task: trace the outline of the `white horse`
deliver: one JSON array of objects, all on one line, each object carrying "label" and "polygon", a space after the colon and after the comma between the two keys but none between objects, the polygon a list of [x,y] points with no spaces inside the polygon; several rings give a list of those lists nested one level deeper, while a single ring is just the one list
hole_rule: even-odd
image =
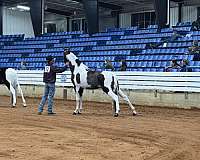
[{"label": "white horse", "polygon": [[76,107],[73,113],[75,115],[81,113],[82,107],[82,97],[83,91],[85,88],[94,89],[100,88],[113,99],[113,106],[115,110],[114,116],[117,117],[119,113],[120,109],[119,104],[119,98],[118,96],[122,97],[129,105],[133,112],[133,116],[137,114],[135,109],[128,98],[122,91],[119,87],[118,81],[117,78],[113,72],[106,71],[100,72],[93,71],[89,70],[87,66],[82,63],[72,52],[66,51],[64,53],[64,60],[65,62],[69,62],[69,66],[71,71],[71,80],[74,86],[74,88],[76,95]]},{"label": "white horse", "polygon": [[5,84],[9,90],[11,94],[11,97],[12,107],[15,107],[16,106],[17,92],[17,88],[18,88],[22,98],[24,108],[25,106],[26,108],[26,102],[24,98],[22,90],[19,83],[17,73],[14,69],[10,68],[6,69],[8,68],[0,68],[0,84]]}]

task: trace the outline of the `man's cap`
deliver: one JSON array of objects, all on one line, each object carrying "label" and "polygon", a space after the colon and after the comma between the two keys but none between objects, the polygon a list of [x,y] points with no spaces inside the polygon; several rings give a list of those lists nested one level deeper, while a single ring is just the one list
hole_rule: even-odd
[{"label": "man's cap", "polygon": [[51,61],[54,59],[51,55],[46,57],[46,61],[50,62]]}]

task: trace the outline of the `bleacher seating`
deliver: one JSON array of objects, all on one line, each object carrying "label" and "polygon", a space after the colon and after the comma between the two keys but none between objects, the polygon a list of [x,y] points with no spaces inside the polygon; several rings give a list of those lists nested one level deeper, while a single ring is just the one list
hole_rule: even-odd
[{"label": "bleacher seating", "polygon": [[[191,31],[191,23],[179,23],[172,28],[165,28],[158,32],[158,25],[150,25],[145,29],[139,29],[138,27],[118,28],[110,28],[106,30],[106,32],[97,33],[90,36],[88,34],[84,34],[82,31],[68,32],[49,33],[33,38],[24,38],[24,35],[6,35],[0,36],[0,67],[8,67],[19,68],[21,60],[28,63],[27,69],[35,69],[39,70],[44,68],[45,62],[45,57],[49,55],[56,57],[56,63],[59,67],[63,65],[63,53],[64,47],[70,47],[71,51],[75,52],[80,59],[82,61],[91,68],[98,70],[103,70],[103,64],[106,59],[110,60],[113,64],[117,71],[120,66],[120,62],[117,60],[126,59],[128,68],[126,69],[129,71],[161,72],[165,71],[165,68],[170,65],[170,61],[175,57],[179,62],[183,59],[187,59],[190,61],[190,65],[193,69],[193,71],[200,71],[200,65],[199,61],[193,61],[194,55],[186,54],[188,51],[188,47],[192,45],[192,40],[200,40],[200,31]],[[171,42],[167,42],[166,45],[162,45],[163,40],[172,36],[174,30],[179,32],[184,36]],[[155,48],[150,48],[148,47],[150,43],[161,44]]]}]

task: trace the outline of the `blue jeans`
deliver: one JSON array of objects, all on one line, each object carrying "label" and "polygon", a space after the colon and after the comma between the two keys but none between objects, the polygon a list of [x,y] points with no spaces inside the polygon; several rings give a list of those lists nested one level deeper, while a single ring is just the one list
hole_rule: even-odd
[{"label": "blue jeans", "polygon": [[43,109],[47,99],[48,97],[48,113],[53,112],[52,110],[53,104],[53,99],[55,92],[55,83],[45,83],[45,85],[44,94],[40,103],[38,107],[38,112],[43,112]]}]

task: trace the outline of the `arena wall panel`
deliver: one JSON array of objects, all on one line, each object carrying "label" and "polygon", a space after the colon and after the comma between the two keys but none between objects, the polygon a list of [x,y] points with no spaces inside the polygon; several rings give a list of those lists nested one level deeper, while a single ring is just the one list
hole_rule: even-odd
[{"label": "arena wall panel", "polygon": [[[178,72],[116,72],[119,79],[120,86],[129,97],[132,103],[137,105],[152,106],[170,107],[183,108],[200,108],[200,74],[196,72],[187,73],[183,72],[182,73]],[[18,72],[19,76],[19,80],[22,86],[23,92],[26,97],[30,97],[41,98],[42,94],[43,94],[44,84],[42,81],[42,71],[23,71]],[[67,71],[61,74],[58,74],[56,84],[57,88],[55,98],[62,99],[75,100],[75,96],[73,88],[70,79],[70,73],[71,72]],[[101,89],[96,90],[84,90],[84,100],[88,101],[107,102],[111,102],[111,98],[106,95]],[[9,92],[7,91],[5,86],[0,86],[0,95],[9,95]]]}]

